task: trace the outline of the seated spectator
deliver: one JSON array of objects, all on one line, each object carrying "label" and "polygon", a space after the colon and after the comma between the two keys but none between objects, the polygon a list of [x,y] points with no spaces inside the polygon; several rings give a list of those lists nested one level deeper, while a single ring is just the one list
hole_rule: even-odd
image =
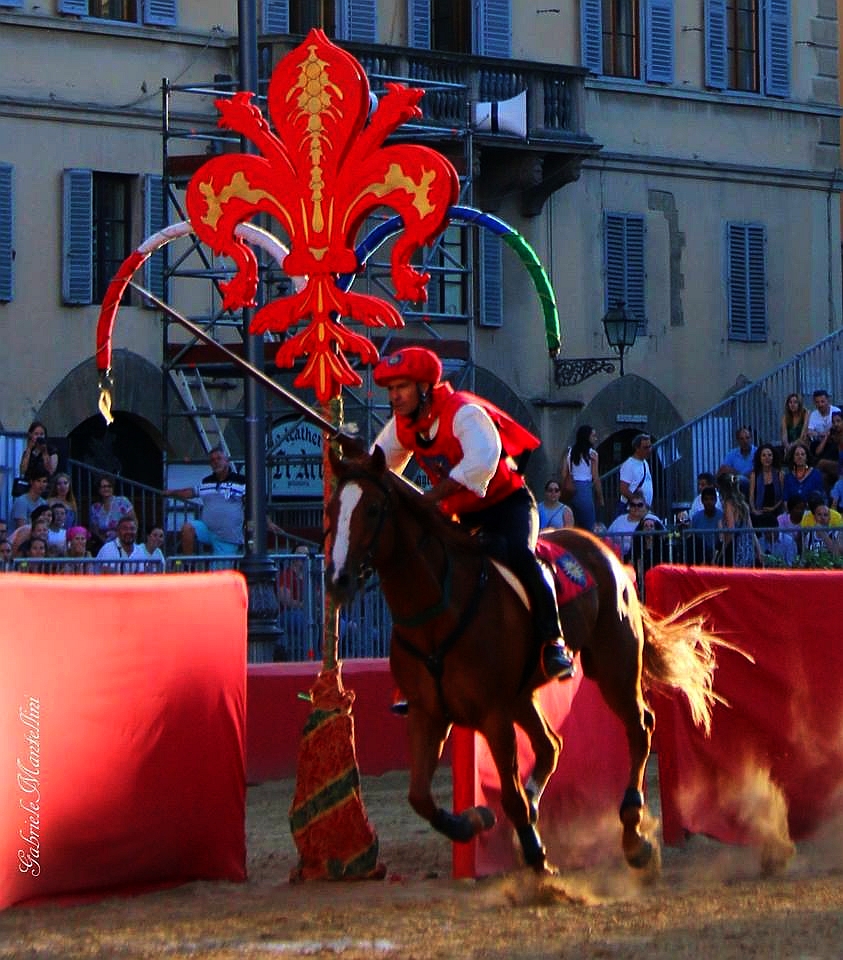
[{"label": "seated spectator", "polygon": [[841,478],[843,463],[843,412],[835,411],[831,413],[831,427],[826,439],[817,446],[817,458],[816,467],[824,476],[825,482],[829,490]]},{"label": "seated spectator", "polygon": [[[97,554],[97,561],[136,561],[148,559],[145,548],[136,542],[137,532],[137,522],[132,514],[121,516],[117,524],[115,537],[102,546]],[[144,572],[144,565],[132,562],[104,566],[103,571],[108,572],[133,573]]]},{"label": "seated spectator", "polygon": [[780,421],[782,456],[786,458],[795,442],[807,442],[807,434],[808,412],[801,395],[797,393],[792,393],[787,396],[783,413]]},{"label": "seated spectator", "polygon": [[725,474],[738,475],[741,491],[745,497],[749,494],[749,478],[752,473],[756,448],[752,441],[752,431],[750,427],[744,425],[737,428],[735,436],[738,445],[728,451],[718,471],[718,475]]},{"label": "seated spectator", "polygon": [[664,531],[665,527],[659,519],[649,514],[643,518],[636,527],[636,535],[632,539],[630,561],[636,570],[638,584],[643,584],[645,574],[652,567],[668,561],[669,557],[665,538],[660,535],[653,535]]},{"label": "seated spectator", "polygon": [[103,475],[99,480],[97,487],[99,499],[91,504],[90,515],[90,531],[94,540],[102,544],[108,543],[117,537],[117,529],[119,521],[125,517],[135,518],[133,506],[127,498],[122,496],[115,496],[113,479]]},{"label": "seated spectator", "polygon": [[785,500],[797,493],[807,502],[808,495],[813,491],[825,492],[825,486],[822,474],[815,468],[809,465],[810,452],[806,444],[797,441],[792,447],[787,467],[784,473],[783,490]]},{"label": "seated spectator", "polygon": [[560,482],[554,479],[547,481],[544,490],[544,498],[538,505],[539,524],[541,529],[553,528],[557,529],[574,525],[574,515],[572,509],[560,501]]},{"label": "seated spectator", "polygon": [[815,409],[810,412],[807,424],[807,435],[809,446],[810,460],[812,464],[822,458],[822,453],[828,438],[831,428],[831,420],[833,412],[840,412],[840,408],[831,404],[828,391],[824,389],[818,389],[812,393]]},{"label": "seated spectator", "polygon": [[712,564],[719,541],[718,531],[722,525],[723,512],[718,505],[718,495],[715,486],[706,486],[700,493],[703,509],[692,514],[690,524],[692,530],[697,531],[691,540],[691,547],[690,556],[686,556],[686,561],[697,564]]},{"label": "seated spectator", "polygon": [[62,502],[65,506],[65,529],[75,526],[78,514],[78,506],[72,489],[70,476],[63,472],[58,472],[51,478],[48,498],[50,502]]},{"label": "seated spectator", "polygon": [[51,516],[51,521],[48,528],[48,551],[51,556],[64,556],[67,551],[67,530],[65,525],[66,515],[66,507],[62,501],[57,500],[47,506]]},{"label": "seated spectator", "polygon": [[12,549],[11,544],[8,540],[0,541],[0,570],[7,571],[12,568]]},{"label": "seated spectator", "polygon": [[[749,506],[753,526],[758,530],[763,530],[777,527],[777,518],[784,508],[783,476],[780,467],[777,450],[769,443],[761,443],[756,450],[753,470],[750,476],[749,497]],[[773,541],[761,534],[762,544],[765,550],[770,550]]]},{"label": "seated spectator", "polygon": [[279,601],[282,628],[287,652],[304,649],[307,626],[307,601],[309,597],[309,579],[310,571],[309,550],[306,545],[301,544],[295,548],[293,557],[288,560],[280,572],[278,581]]},{"label": "seated spectator", "polygon": [[0,518],[0,542],[8,541],[8,527],[7,522],[4,518]]},{"label": "seated spectator", "polygon": [[[803,527],[812,527],[815,523],[815,513],[818,506],[823,505],[829,505],[827,500],[819,491],[814,491],[807,497],[806,509],[803,515],[800,525]],[[833,527],[843,526],[843,515],[835,509],[829,508],[829,525]]]},{"label": "seated spectator", "polygon": [[830,509],[827,504],[821,501],[814,500],[813,508],[808,511],[803,519],[802,525],[808,528],[804,542],[804,551],[817,553],[827,552],[835,557],[840,556],[843,551],[843,543],[840,539],[840,534],[843,527],[843,519],[838,512],[836,518],[832,518]]},{"label": "seated spectator", "polygon": [[607,536],[617,543],[624,561],[629,562],[631,557],[633,537],[620,535],[625,534],[630,534],[634,532],[642,521],[647,517],[659,519],[648,511],[648,505],[640,493],[630,493],[628,512],[619,514],[608,527]]},{"label": "seated spectator", "polygon": [[28,428],[26,445],[22,454],[19,467],[19,475],[28,480],[39,470],[43,470],[48,477],[52,477],[56,472],[58,465],[58,450],[48,442],[45,425],[39,421],[34,421]]},{"label": "seated spectator", "polygon": [[592,531],[594,535],[601,539],[605,545],[613,551],[619,560],[623,560],[622,551],[619,543],[614,538],[609,535],[607,526],[601,522],[596,522]]},{"label": "seated spectator", "polygon": [[52,512],[50,507],[45,503],[33,509],[29,523],[17,528],[12,535],[11,541],[13,556],[18,556],[21,544],[35,535],[48,540],[49,525],[52,521]]},{"label": "seated spectator", "polygon": [[715,490],[717,507],[721,508],[719,494],[716,489],[716,479],[714,474],[705,471],[698,474],[697,479],[697,494],[690,506],[689,513],[691,517],[696,513],[703,509],[702,498],[702,491],[706,488],[711,488]]},{"label": "seated spectator", "polygon": [[149,524],[146,529],[144,542],[140,545],[145,557],[149,562],[145,568],[146,572],[155,572],[164,573],[166,566],[166,560],[162,549],[165,541],[164,529],[158,524]]},{"label": "seated spectator", "polygon": [[841,476],[832,487],[829,496],[829,503],[832,508],[838,510],[843,506],[843,476]]},{"label": "seated spectator", "polygon": [[[68,541],[67,557],[79,561],[85,558],[91,559],[92,555],[88,549],[90,534],[84,526],[74,526],[67,531]],[[63,566],[61,571],[80,574],[92,572],[92,565],[75,562]]]},{"label": "seated spectator", "polygon": [[806,501],[800,494],[792,494],[786,502],[786,509],[777,519],[779,530],[777,539],[773,546],[772,553],[784,561],[787,566],[792,566],[802,553],[803,547],[803,534],[800,528],[806,509]]},{"label": "seated spectator", "polygon": [[48,504],[45,495],[48,483],[48,475],[43,467],[33,467],[29,479],[29,486],[27,492],[16,498],[13,503],[12,512],[12,518],[15,529],[30,523],[32,513],[37,507]]},{"label": "seated spectator", "polygon": [[[23,541],[18,548],[17,554],[17,558],[24,559],[45,560],[47,557],[47,542],[45,538],[40,536],[33,536]],[[35,569],[46,569],[40,564],[36,564]]]}]

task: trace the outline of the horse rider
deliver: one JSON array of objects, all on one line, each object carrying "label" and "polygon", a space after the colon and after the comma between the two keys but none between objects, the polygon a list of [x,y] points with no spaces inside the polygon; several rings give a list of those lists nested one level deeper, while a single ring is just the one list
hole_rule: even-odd
[{"label": "horse rider", "polygon": [[566,679],[574,674],[573,658],[563,641],[555,595],[534,553],[539,524],[535,501],[512,459],[538,447],[541,441],[494,405],[472,393],[456,390],[442,379],[442,362],[432,350],[410,345],[380,360],[373,372],[375,383],[387,389],[392,415],[374,441],[383,451],[389,468],[401,474],[413,455],[433,485],[422,495],[449,516],[455,515],[461,523],[505,550],[501,558],[519,578],[529,594],[544,673],[549,678]]}]

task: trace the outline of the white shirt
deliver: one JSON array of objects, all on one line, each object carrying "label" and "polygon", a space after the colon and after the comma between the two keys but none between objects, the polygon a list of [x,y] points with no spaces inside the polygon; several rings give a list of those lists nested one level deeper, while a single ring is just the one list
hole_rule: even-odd
[{"label": "white shirt", "polygon": [[[454,415],[453,430],[463,452],[463,458],[451,469],[449,477],[480,497],[485,496],[489,483],[496,472],[502,451],[500,435],[490,416],[478,405],[469,403],[459,408]],[[383,449],[388,467],[399,474],[403,472],[412,456],[412,451],[406,449],[399,443],[394,416],[384,426],[373,444]],[[435,437],[439,426],[439,420],[435,419],[428,433],[431,438]]]},{"label": "white shirt", "polygon": [[[648,506],[652,505],[653,499],[653,484],[651,471],[647,461],[632,456],[626,459],[621,466],[619,474],[619,480],[627,483],[631,493],[641,493]],[[621,501],[626,503],[626,497],[620,496]]]},{"label": "white shirt", "polygon": [[[118,539],[114,538],[103,545],[97,554],[96,560],[121,561],[127,561],[148,560],[148,555],[143,544],[134,544],[132,549],[129,553],[123,548]],[[132,573],[144,572],[146,566],[136,563],[126,564],[116,568],[119,572]]]},{"label": "white shirt", "polygon": [[832,414],[836,412],[840,413],[840,408],[831,404],[828,414],[824,416],[816,409],[812,410],[809,415],[807,425],[807,430],[809,435],[812,439],[816,439],[822,435],[830,432]]},{"label": "white shirt", "polygon": [[622,552],[625,556],[632,549],[632,537],[628,536],[619,536],[619,534],[632,533],[636,530],[640,522],[648,518],[660,522],[655,515],[648,511],[639,517],[633,518],[628,514],[621,514],[614,519],[608,528],[607,534],[612,535],[612,540],[619,545]]}]

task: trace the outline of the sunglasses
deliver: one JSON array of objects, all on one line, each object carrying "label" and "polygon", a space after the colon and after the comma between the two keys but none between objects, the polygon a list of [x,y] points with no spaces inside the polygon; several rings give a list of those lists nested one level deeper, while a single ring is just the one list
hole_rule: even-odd
[{"label": "sunglasses", "polygon": [[630,507],[644,507],[645,503],[642,501],[630,501]]}]

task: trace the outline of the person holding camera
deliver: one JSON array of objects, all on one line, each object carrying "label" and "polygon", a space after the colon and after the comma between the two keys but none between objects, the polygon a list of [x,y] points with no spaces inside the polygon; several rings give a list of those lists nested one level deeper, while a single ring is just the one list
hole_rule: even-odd
[{"label": "person holding camera", "polygon": [[59,457],[57,449],[48,443],[46,429],[43,423],[39,421],[34,421],[27,430],[27,443],[20,460],[19,477],[29,480],[34,469],[41,467],[49,479],[56,472]]}]

